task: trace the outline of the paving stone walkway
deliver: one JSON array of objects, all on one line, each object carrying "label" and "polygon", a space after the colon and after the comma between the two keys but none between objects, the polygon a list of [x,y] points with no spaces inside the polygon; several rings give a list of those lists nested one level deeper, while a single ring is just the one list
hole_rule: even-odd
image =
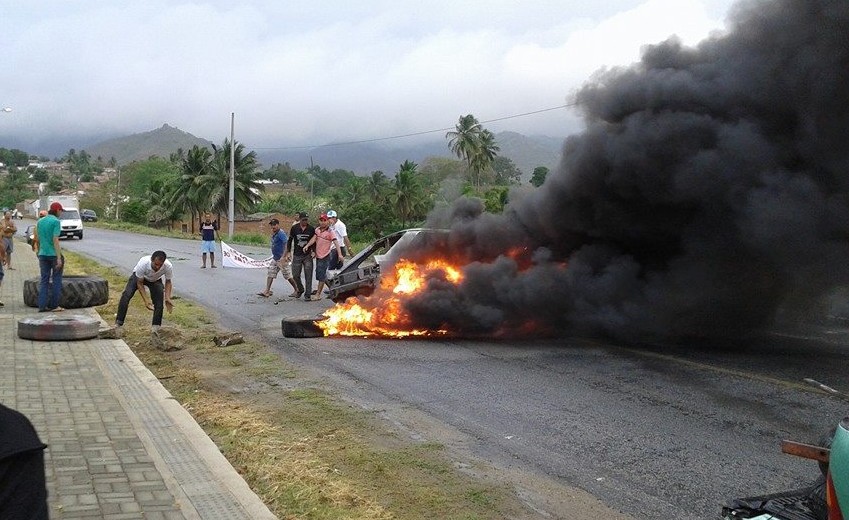
[{"label": "paving stone walkway", "polygon": [[[136,357],[123,340],[105,339],[70,341],[31,341],[17,337],[17,320],[38,311],[23,304],[23,281],[38,276],[38,260],[24,242],[17,242],[13,260],[14,270],[6,270],[0,294],[5,306],[0,309],[0,402],[25,414],[32,422],[47,447],[45,461],[51,519],[228,519],[271,519],[275,518],[222,455],[202,429]],[[76,314],[98,317],[93,309],[64,310],[63,315]]]}]

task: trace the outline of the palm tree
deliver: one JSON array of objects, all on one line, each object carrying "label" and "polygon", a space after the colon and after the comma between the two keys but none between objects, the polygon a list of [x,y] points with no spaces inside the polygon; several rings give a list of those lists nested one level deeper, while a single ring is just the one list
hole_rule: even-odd
[{"label": "palm tree", "polygon": [[[228,213],[229,205],[230,159],[230,141],[226,139],[220,148],[213,145],[213,155],[210,168],[198,179],[198,187],[203,197],[208,203],[210,210],[217,215]],[[234,212],[245,212],[251,209],[261,198],[260,194],[265,188],[259,181],[258,167],[255,151],[245,154],[244,145],[237,143],[234,150]]]},{"label": "palm tree", "polygon": [[389,188],[390,181],[383,172],[378,170],[373,172],[367,179],[366,191],[367,191],[369,197],[376,203],[380,204],[386,198],[386,193]]},{"label": "palm tree", "polygon": [[500,148],[495,141],[495,136],[488,130],[484,129],[478,135],[478,141],[474,156],[469,162],[471,168],[475,175],[476,184],[479,188],[483,172],[490,168]]},{"label": "palm tree", "polygon": [[478,139],[478,135],[482,128],[479,122],[471,113],[460,117],[454,131],[447,132],[445,137],[449,139],[449,149],[459,158],[469,163],[476,152]]},{"label": "palm tree", "polygon": [[336,205],[344,208],[354,203],[367,199],[369,196],[368,183],[367,179],[360,177],[355,177],[350,179],[342,189],[337,191],[338,194],[336,198],[338,202]]},{"label": "palm tree", "polygon": [[191,217],[191,233],[194,234],[196,217],[208,206],[200,189],[200,180],[211,168],[211,153],[209,149],[195,145],[181,161],[181,170],[180,181],[173,189],[168,197],[169,204],[183,212],[189,212]]},{"label": "palm tree", "polygon": [[449,138],[449,148],[459,158],[465,161],[472,176],[472,183],[479,188],[482,174],[489,167],[500,149],[495,142],[494,134],[484,128],[472,114],[460,117],[454,131],[448,131],[445,138]]},{"label": "palm tree", "polygon": [[169,231],[172,229],[172,222],[179,219],[183,212],[180,208],[170,203],[171,194],[166,182],[159,180],[155,180],[148,188],[143,198],[145,206],[148,208],[147,216],[148,220],[156,223],[165,222]]},{"label": "palm tree", "polygon": [[420,212],[424,205],[425,195],[418,178],[416,174],[417,164],[407,160],[401,164],[398,172],[395,177],[390,198],[397,217],[401,220],[403,226],[406,227],[416,214]]}]

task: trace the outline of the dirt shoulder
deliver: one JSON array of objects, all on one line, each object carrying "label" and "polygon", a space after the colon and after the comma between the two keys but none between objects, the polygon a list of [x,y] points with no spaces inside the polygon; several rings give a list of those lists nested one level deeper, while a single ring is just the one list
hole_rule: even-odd
[{"label": "dirt shoulder", "polygon": [[[376,412],[339,397],[307,369],[287,364],[273,348],[249,337],[242,343],[223,347],[215,346],[214,337],[224,332],[216,329],[213,315],[187,300],[179,300],[161,335],[170,352],[154,348],[149,330],[149,313],[135,297],[125,324],[127,344],[172,394],[189,411],[264,502],[281,519],[339,519],[346,518],[379,519],[464,518],[475,519],[568,519],[628,518],[607,508],[591,495],[548,478],[508,468],[499,468],[472,456],[464,435],[418,412],[400,407]],[[107,322],[113,321],[124,277],[71,253],[67,270],[76,274],[95,274],[109,279],[110,303],[97,309]]]}]

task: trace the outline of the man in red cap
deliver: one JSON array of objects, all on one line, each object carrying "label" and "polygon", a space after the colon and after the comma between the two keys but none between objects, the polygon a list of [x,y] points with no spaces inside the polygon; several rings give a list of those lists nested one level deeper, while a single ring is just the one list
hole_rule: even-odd
[{"label": "man in red cap", "polygon": [[322,291],[325,285],[327,273],[331,258],[331,250],[336,250],[338,259],[342,257],[342,252],[334,231],[329,228],[329,220],[327,214],[321,214],[319,218],[319,227],[315,229],[314,233],[309,242],[303,247],[304,251],[309,250],[314,244],[315,264],[315,275],[318,282],[318,286],[316,292],[316,296],[307,298],[311,300],[320,300],[322,296]]},{"label": "man in red cap", "polygon": [[59,202],[53,202],[50,206],[47,216],[40,218],[37,223],[36,227],[39,244],[38,254],[40,271],[40,281],[38,299],[39,312],[56,311],[64,310],[59,306],[62,287],[63,259],[59,242],[61,226],[58,216],[64,210]]}]

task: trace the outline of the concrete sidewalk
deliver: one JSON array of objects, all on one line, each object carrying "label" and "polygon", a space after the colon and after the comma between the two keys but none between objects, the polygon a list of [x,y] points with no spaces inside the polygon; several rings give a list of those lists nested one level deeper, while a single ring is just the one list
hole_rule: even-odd
[{"label": "concrete sidewalk", "polygon": [[[165,389],[122,340],[34,341],[17,338],[17,320],[38,311],[23,304],[24,280],[38,276],[38,260],[25,243],[16,240],[12,270],[6,270],[0,296],[5,305],[0,312],[0,402],[23,413],[32,421],[42,441],[48,445],[45,461],[51,519],[275,519],[187,411]],[[98,317],[94,309],[73,309],[64,313]]]}]

